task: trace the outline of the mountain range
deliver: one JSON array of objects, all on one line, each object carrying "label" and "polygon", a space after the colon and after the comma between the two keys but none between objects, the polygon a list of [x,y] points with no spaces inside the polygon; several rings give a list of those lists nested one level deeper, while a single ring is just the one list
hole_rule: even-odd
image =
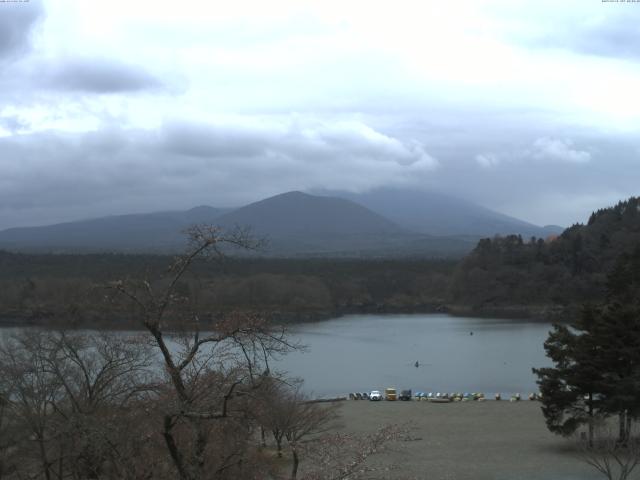
[{"label": "mountain range", "polygon": [[235,209],[221,209],[202,205],[185,211],[170,211],[105,217],[45,226],[13,228],[0,231],[0,248],[17,251],[76,252],[112,251],[165,253],[178,251],[185,247],[184,229],[195,223],[215,224],[225,228],[250,227],[255,236],[264,237],[269,241],[262,254],[282,256],[391,256],[424,255],[441,257],[460,256],[471,250],[482,236],[513,234],[542,237],[563,231],[561,227],[539,227],[462,200],[434,193],[401,190],[381,189],[367,193],[323,192],[320,196],[297,192],[284,193]]}]

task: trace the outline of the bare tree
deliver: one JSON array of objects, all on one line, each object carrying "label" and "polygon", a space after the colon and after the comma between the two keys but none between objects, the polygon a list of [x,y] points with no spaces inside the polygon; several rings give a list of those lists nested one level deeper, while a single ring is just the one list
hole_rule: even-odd
[{"label": "bare tree", "polygon": [[302,381],[298,380],[289,382],[285,380],[274,378],[270,378],[264,382],[256,405],[257,419],[261,426],[271,433],[276,445],[277,456],[281,459],[283,443],[285,439],[292,455],[292,466],[290,478],[296,479],[300,462],[301,444],[307,441],[311,441],[320,434],[335,426],[334,422],[338,417],[336,411],[339,406],[334,403],[319,403],[313,402],[302,392]]},{"label": "bare tree", "polygon": [[5,407],[13,427],[14,445],[27,448],[14,448],[12,463],[14,468],[19,464],[23,464],[28,476],[36,478],[40,475],[49,480],[54,477],[53,469],[55,461],[61,455],[55,444],[54,406],[63,396],[59,379],[47,371],[43,354],[45,338],[42,334],[30,334],[12,338],[5,342],[0,348],[0,378],[2,394],[6,402]]},{"label": "bare tree", "polygon": [[285,394],[285,390],[290,386],[276,378],[270,376],[266,376],[261,382],[261,387],[256,397],[257,399],[255,411],[256,418],[260,426],[263,446],[267,443],[264,438],[265,431],[270,432],[276,444],[277,457],[282,458],[282,447],[286,430],[290,422],[289,412],[285,407],[283,400]]},{"label": "bare tree", "polygon": [[131,405],[147,394],[151,359],[147,350],[132,338],[109,335],[87,336],[83,335],[40,331],[27,331],[5,340],[0,349],[0,386],[7,429],[0,430],[4,438],[11,438],[11,468],[18,477],[54,479],[67,477],[78,478],[127,478],[126,465],[132,461],[130,447],[136,440],[133,429],[123,422],[132,413]]},{"label": "bare tree", "polygon": [[319,434],[327,431],[337,417],[336,408],[339,406],[335,404],[330,406],[322,404],[310,402],[298,387],[284,398],[282,408],[286,409],[289,413],[289,421],[284,430],[285,436],[292,454],[292,466],[290,479],[296,480],[300,461],[300,455],[304,451],[303,442],[311,440]]},{"label": "bare tree", "polygon": [[631,429],[626,441],[622,442],[619,438],[605,422],[593,427],[593,440],[589,441],[585,438],[581,438],[577,441],[580,459],[585,462],[609,480],[628,480],[640,462],[640,438],[636,429]]},{"label": "bare tree", "polygon": [[[274,331],[260,316],[241,312],[219,318],[208,312],[199,311],[196,294],[186,282],[187,275],[199,257],[223,258],[225,248],[253,249],[259,246],[244,229],[228,233],[218,228],[209,226],[196,226],[189,230],[190,247],[185,254],[176,258],[164,278],[153,281],[116,281],[110,286],[123,297],[129,300],[140,323],[149,333],[160,352],[168,380],[162,392],[162,436],[174,467],[180,480],[199,480],[205,478],[225,478],[241,475],[249,463],[250,439],[253,434],[248,402],[259,387],[260,373],[269,369],[269,360],[273,355],[283,353],[294,347],[287,342],[283,331]],[[201,329],[206,321],[208,330],[205,334]]]}]

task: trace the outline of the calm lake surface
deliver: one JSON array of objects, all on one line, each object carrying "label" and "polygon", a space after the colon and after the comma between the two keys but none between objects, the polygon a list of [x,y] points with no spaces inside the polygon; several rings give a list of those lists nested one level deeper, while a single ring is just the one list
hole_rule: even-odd
[{"label": "calm lake surface", "polygon": [[[529,393],[538,390],[530,368],[551,365],[544,352],[543,344],[551,327],[549,323],[502,319],[457,317],[441,314],[418,314],[414,315],[353,315],[292,328],[289,332],[309,348],[306,352],[289,354],[273,366],[305,380],[305,390],[314,396],[321,397],[340,395],[356,391],[363,392],[387,387],[410,388],[414,391],[442,392]],[[414,367],[417,360],[420,367]]]},{"label": "calm lake surface", "polygon": [[[543,344],[551,327],[550,323],[505,319],[455,317],[444,314],[379,315],[350,315],[330,320],[289,327],[289,332],[293,339],[308,347],[305,352],[295,352],[285,356],[272,364],[273,369],[287,372],[291,376],[304,379],[304,390],[313,397],[329,397],[346,395],[350,392],[367,392],[374,389],[382,390],[386,387],[430,392],[483,392],[490,395],[500,392],[506,395],[517,392],[524,395],[538,390],[530,368],[551,365],[544,352]],[[4,328],[0,336],[17,331],[21,328]],[[119,331],[125,335],[140,333]]]}]

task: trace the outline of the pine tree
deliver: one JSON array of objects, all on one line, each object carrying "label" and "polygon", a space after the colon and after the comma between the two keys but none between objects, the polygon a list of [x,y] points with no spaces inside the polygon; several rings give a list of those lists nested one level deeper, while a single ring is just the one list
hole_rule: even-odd
[{"label": "pine tree", "polygon": [[555,325],[545,344],[546,355],[554,362],[555,367],[532,369],[538,377],[538,383],[542,396],[542,410],[548,427],[551,432],[566,436],[573,434],[581,425],[589,426],[589,442],[593,437],[594,419],[607,415],[602,398],[603,381],[600,357],[595,354],[598,348],[588,330],[593,324],[593,320],[596,313],[593,308],[585,308],[579,322],[571,326]]},{"label": "pine tree", "polygon": [[627,442],[631,421],[640,418],[640,297],[640,247],[633,254],[621,256],[607,279],[607,301],[599,307],[585,307],[579,319],[569,326],[555,325],[545,344],[545,350],[555,366],[548,368],[534,369],[543,397],[543,413],[550,431],[567,436],[572,434],[582,425],[588,424],[591,441],[595,417],[619,416],[619,441]]}]

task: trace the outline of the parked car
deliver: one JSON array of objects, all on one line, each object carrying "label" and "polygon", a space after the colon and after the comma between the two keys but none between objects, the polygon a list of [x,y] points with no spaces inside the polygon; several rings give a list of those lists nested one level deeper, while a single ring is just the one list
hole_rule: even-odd
[{"label": "parked car", "polygon": [[382,396],[381,392],[377,390],[374,390],[370,392],[369,396],[369,400],[374,401],[378,401],[382,400]]},{"label": "parked car", "polygon": [[399,396],[399,400],[404,401],[410,401],[412,397],[412,391],[409,389],[404,389],[406,390],[402,390]]},{"label": "parked car", "polygon": [[397,400],[397,393],[395,388],[386,388],[385,391],[385,399],[389,401],[393,401]]}]

